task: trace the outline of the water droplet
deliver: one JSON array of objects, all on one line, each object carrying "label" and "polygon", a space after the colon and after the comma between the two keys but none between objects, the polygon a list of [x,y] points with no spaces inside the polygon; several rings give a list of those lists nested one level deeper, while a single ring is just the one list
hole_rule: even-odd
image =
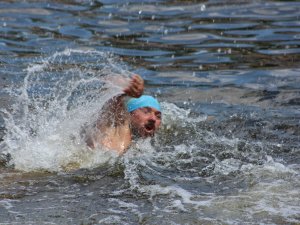
[{"label": "water droplet", "polygon": [[142,10],[141,10],[137,13],[141,14],[142,12]]},{"label": "water droplet", "polygon": [[199,69],[202,70],[203,68],[203,66],[201,65],[199,65]]},{"label": "water droplet", "polygon": [[221,49],[220,48],[216,51],[219,53],[221,53]]},{"label": "water droplet", "polygon": [[112,13],[109,13],[108,17],[111,18],[112,17]]},{"label": "water droplet", "polygon": [[207,8],[206,7],[203,3],[203,6],[202,4],[200,10],[203,11]]},{"label": "water droplet", "polygon": [[154,20],[155,20],[155,15],[152,15],[151,19]]},{"label": "water droplet", "polygon": [[164,30],[164,34],[168,34],[168,30],[166,30],[168,29]]},{"label": "water droplet", "polygon": [[3,22],[3,27],[6,27],[7,25],[7,23],[5,22]]}]

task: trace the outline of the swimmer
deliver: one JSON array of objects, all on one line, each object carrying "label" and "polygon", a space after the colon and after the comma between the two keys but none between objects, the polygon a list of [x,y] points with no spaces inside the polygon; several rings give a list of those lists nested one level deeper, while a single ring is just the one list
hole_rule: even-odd
[{"label": "swimmer", "polygon": [[[93,128],[86,137],[85,141],[89,147],[93,149],[99,146],[103,146],[108,149],[117,151],[120,155],[128,149],[132,142],[132,140],[140,137],[143,138],[152,137],[161,125],[161,110],[159,102],[154,97],[147,95],[142,95],[144,90],[144,80],[138,75],[134,75],[131,79],[127,87],[123,90],[123,94],[112,98],[103,107],[102,112]],[[126,96],[131,97],[126,103]]]}]

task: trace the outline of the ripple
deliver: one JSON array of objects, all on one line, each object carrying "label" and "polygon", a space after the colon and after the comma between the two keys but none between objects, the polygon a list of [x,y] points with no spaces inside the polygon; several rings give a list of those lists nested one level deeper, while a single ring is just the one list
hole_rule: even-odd
[{"label": "ripple", "polygon": [[209,44],[192,45],[187,46],[187,47],[196,48],[240,48],[238,49],[242,48],[243,49],[256,47],[255,46],[254,44],[237,43],[226,43],[219,41],[218,42]]},{"label": "ripple", "polygon": [[202,13],[197,15],[193,15],[193,17],[198,19],[201,18],[228,18],[235,19],[239,18],[255,20],[259,19],[260,20],[274,20],[272,21],[281,20],[284,18],[288,19],[289,18],[297,17],[300,7],[299,3],[289,3],[288,8],[285,3],[277,3],[271,2],[269,3],[251,3],[239,6],[235,4],[226,6],[228,7],[216,5],[218,6],[207,6],[207,10]]},{"label": "ripple", "polygon": [[129,23],[122,20],[110,19],[112,20],[102,20],[98,22],[99,25],[104,26],[125,26],[129,24]]},{"label": "ripple", "polygon": [[258,50],[257,52],[268,55],[283,55],[292,54],[296,54],[300,53],[300,48],[288,48],[286,49],[274,49],[262,50]]},{"label": "ripple", "polygon": [[0,9],[0,14],[11,14],[11,13],[19,15],[22,14],[41,15],[46,16],[53,14],[51,12],[51,11],[45,9],[35,8],[25,8],[17,9],[11,8],[7,8],[5,9]]},{"label": "ripple", "polygon": [[168,16],[180,15],[184,14],[197,13],[201,12],[205,10],[205,5],[203,4],[196,4],[178,5],[174,6],[170,5],[167,6],[159,4],[157,5],[149,5],[143,4],[145,5],[132,5],[123,7],[118,10],[123,13],[135,13],[135,15],[141,15],[148,14],[153,15],[153,14],[157,15]]},{"label": "ripple", "polygon": [[279,22],[277,22],[271,23],[276,26],[291,27],[300,27],[300,21],[283,21]]},{"label": "ripple", "polygon": [[207,24],[201,24],[191,25],[190,28],[191,30],[196,29],[207,29],[224,30],[240,29],[243,28],[251,28],[258,25],[258,23],[235,23],[211,23]]},{"label": "ripple", "polygon": [[202,39],[206,39],[210,36],[203,34],[201,34],[197,33],[199,34],[181,34],[169,36],[165,36],[161,38],[164,40],[175,41],[191,41],[200,39],[204,40]]},{"label": "ripple", "polygon": [[76,37],[88,39],[89,38],[92,36],[91,32],[88,31],[88,30],[80,28],[81,27],[75,26],[64,26],[59,29],[59,31],[60,33],[67,36],[71,36]]},{"label": "ripple", "polygon": [[121,48],[111,47],[101,47],[100,49],[110,52],[120,55],[133,56],[152,56],[150,57],[157,56],[168,55],[174,53],[170,51],[156,50],[148,50],[130,49]]},{"label": "ripple", "polygon": [[130,33],[130,29],[126,28],[108,28],[110,29],[106,29],[103,31],[110,34],[114,34],[123,35],[128,34]]},{"label": "ripple", "polygon": [[[79,162],[89,169],[46,174],[45,180],[36,176],[4,176],[6,170],[14,170],[5,166],[9,160],[0,156],[1,191],[3,209],[0,213],[0,223],[27,224],[45,221],[55,224],[92,224],[99,223],[156,224],[166,220],[172,223],[235,224],[260,222],[286,224],[299,223],[299,208],[297,202],[299,182],[299,87],[300,24],[299,19],[300,3],[296,1],[221,1],[209,0],[205,1],[119,0],[66,0],[22,1],[2,0],[0,4],[0,74],[0,105],[8,110],[22,92],[19,102],[28,107],[27,117],[15,123],[0,116],[0,150],[5,139],[3,132],[14,133],[25,141],[11,140],[11,147],[20,146],[20,160],[30,167],[38,164],[45,168],[49,164],[56,170],[62,164],[62,170],[76,169]],[[104,164],[111,156],[89,152],[68,134],[77,134],[80,121],[89,119],[93,113],[98,111],[106,97],[98,95],[104,85],[100,81],[110,67],[114,73],[124,72],[122,63],[144,77],[148,92],[158,96],[161,100],[164,113],[162,129],[154,139],[138,143],[123,156]],[[29,135],[21,137],[21,130],[14,129],[20,122]],[[15,95],[11,96],[2,88],[16,90]],[[40,131],[30,138],[33,130],[28,124]],[[294,166],[296,173],[292,173],[285,169]],[[34,104],[27,104],[26,97],[33,99]],[[79,153],[71,159],[68,155],[74,151]],[[77,97],[80,110],[75,111]],[[8,201],[9,198],[18,198],[18,202]],[[116,58],[107,53],[121,56]],[[38,106],[41,114],[36,115]],[[62,52],[66,47],[71,50]]]}]

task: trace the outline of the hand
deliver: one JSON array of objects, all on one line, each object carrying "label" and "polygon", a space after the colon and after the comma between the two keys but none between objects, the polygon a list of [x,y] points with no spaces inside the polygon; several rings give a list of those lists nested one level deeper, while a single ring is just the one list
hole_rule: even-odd
[{"label": "hand", "polygon": [[141,96],[143,94],[144,88],[144,80],[138,75],[133,75],[133,76],[130,81],[128,86],[123,90],[125,94],[129,95],[128,96],[137,98]]}]

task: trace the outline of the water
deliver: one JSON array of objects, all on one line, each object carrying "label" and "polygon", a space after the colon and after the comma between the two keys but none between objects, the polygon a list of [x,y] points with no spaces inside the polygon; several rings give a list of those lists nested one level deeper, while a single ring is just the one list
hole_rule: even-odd
[{"label": "water", "polygon": [[[299,186],[300,158],[299,150],[300,124],[299,99],[300,3],[296,1],[79,1],[4,1],[0,3],[0,174],[0,224],[279,224],[300,224]],[[92,151],[87,148],[82,140],[80,133],[83,126],[94,121],[102,105],[111,97],[121,92],[123,84],[118,82],[118,75],[127,78],[136,72],[145,79],[146,93],[157,96],[162,103],[163,113],[163,125],[156,137],[151,140],[139,140],[122,156],[102,150]]]}]

